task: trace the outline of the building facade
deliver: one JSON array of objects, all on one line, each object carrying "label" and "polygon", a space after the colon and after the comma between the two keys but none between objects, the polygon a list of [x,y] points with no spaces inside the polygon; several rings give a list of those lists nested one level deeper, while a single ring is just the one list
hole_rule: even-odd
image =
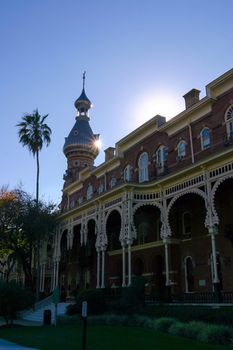
[{"label": "building facade", "polygon": [[230,293],[233,289],[233,82],[233,68],[206,86],[206,97],[199,99],[200,91],[193,89],[184,96],[186,109],[167,122],[164,116],[157,115],[116,143],[115,147],[110,147],[105,150],[105,160],[100,166],[94,167],[94,161],[99,152],[98,147],[99,135],[93,133],[90,124],[89,111],[92,105],[86,95],[84,85],[80,96],[75,103],[77,114],[74,126],[66,139],[63,151],[67,159],[67,168],[64,178],[63,196],[61,206],[60,222],[53,240],[44,246],[41,270],[41,291],[59,286],[65,295],[70,295],[82,287],[107,288],[114,294],[122,287],[130,286],[134,276],[144,276],[146,281],[145,294],[158,299],[168,289],[173,295],[216,292]]}]

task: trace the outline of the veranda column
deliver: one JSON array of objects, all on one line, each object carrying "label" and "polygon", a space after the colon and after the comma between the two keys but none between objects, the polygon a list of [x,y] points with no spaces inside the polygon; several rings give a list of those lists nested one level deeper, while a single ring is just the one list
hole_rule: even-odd
[{"label": "veranda column", "polygon": [[105,288],[105,252],[106,248],[105,247],[101,247],[102,257],[102,269],[101,284],[101,288]]},{"label": "veranda column", "polygon": [[208,231],[211,237],[212,258],[213,278],[213,288],[218,301],[219,302],[221,301],[220,284],[218,273],[217,263],[216,244],[215,237],[217,233],[217,228],[216,224],[218,224],[219,219],[214,215],[213,206],[213,201],[211,193],[212,193],[210,180],[209,173],[206,169],[204,172],[206,188],[206,199],[207,219],[207,223]]},{"label": "veranda column", "polygon": [[55,283],[54,287],[55,289],[58,285],[59,270],[59,260],[61,259],[57,259],[55,263]]},{"label": "veranda column", "polygon": [[214,291],[218,297],[219,299],[220,295],[220,283],[218,274],[217,261],[216,244],[215,240],[215,236],[217,232],[217,230],[215,226],[211,226],[209,227],[208,228],[209,233],[211,236],[211,240],[212,254],[213,272],[213,283]]},{"label": "veranda column", "polygon": [[122,242],[122,287],[125,287],[126,286],[125,277],[125,244],[126,243]]},{"label": "veranda column", "polygon": [[97,248],[97,283],[96,288],[100,288],[100,248]]},{"label": "veranda column", "polygon": [[166,238],[164,238],[163,241],[165,249],[165,266],[166,280],[165,284],[167,291],[167,299],[170,300],[171,296],[171,286],[170,275],[169,262],[168,239]]},{"label": "veranda column", "polygon": [[128,240],[128,286],[130,286],[132,282],[131,264],[131,247],[132,243],[131,240]]}]

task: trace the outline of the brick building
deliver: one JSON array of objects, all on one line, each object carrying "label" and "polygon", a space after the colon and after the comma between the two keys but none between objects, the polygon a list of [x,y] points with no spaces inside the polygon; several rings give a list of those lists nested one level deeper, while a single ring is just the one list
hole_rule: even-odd
[{"label": "brick building", "polygon": [[[52,289],[57,285],[68,294],[77,289],[89,286],[99,288],[107,288],[115,292],[118,288],[130,285],[134,276],[141,275],[146,279],[146,295],[156,298],[163,294],[165,290],[171,291],[173,296],[222,291],[226,295],[233,290],[233,114],[233,68],[206,86],[206,97],[199,99],[200,91],[193,89],[184,96],[186,109],[167,122],[164,116],[157,115],[117,142],[115,146],[105,150],[105,160],[100,166],[94,167],[94,161],[98,153],[98,143],[99,135],[93,133],[89,123],[89,111],[92,105],[85,93],[84,84],[81,95],[76,101],[77,116],[74,126],[65,141],[64,152],[67,159],[67,170],[64,176],[64,183],[60,222],[53,243],[45,245],[41,268],[41,290],[47,287]],[[47,252],[52,263],[49,269],[45,265],[48,261]]]}]

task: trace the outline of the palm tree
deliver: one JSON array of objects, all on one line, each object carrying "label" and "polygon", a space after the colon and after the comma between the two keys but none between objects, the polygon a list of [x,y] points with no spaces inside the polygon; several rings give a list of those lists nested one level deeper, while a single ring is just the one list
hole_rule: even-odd
[{"label": "palm tree", "polygon": [[42,149],[44,142],[48,146],[51,141],[51,135],[52,131],[48,125],[44,123],[45,120],[48,116],[48,114],[42,117],[36,109],[31,115],[26,115],[22,117],[22,121],[16,126],[20,128],[18,132],[19,140],[22,145],[27,147],[34,157],[36,157],[37,170],[36,183],[36,201],[38,206],[39,196],[39,153]]},{"label": "palm tree", "polygon": [[[32,154],[36,159],[37,170],[36,181],[36,200],[37,210],[39,207],[39,174],[40,170],[39,163],[39,154],[44,144],[47,146],[51,143],[51,134],[52,132],[49,126],[45,123],[45,119],[49,116],[47,115],[42,116],[39,114],[37,109],[31,114],[29,114],[22,117],[22,121],[16,126],[20,128],[18,129],[19,140],[22,145],[27,147]],[[36,295],[37,301],[39,298],[39,289],[40,267],[40,252],[39,250],[40,240],[38,236],[37,243],[36,251],[37,263],[37,270],[36,291]]]}]

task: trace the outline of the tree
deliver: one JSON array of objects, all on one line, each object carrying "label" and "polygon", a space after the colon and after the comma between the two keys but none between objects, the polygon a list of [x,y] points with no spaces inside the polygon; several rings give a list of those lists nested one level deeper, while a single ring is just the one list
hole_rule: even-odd
[{"label": "tree", "polygon": [[0,194],[0,255],[4,258],[1,260],[6,262],[7,254],[9,254],[8,258],[14,259],[23,270],[25,277],[25,283],[32,290],[34,290],[33,265],[32,267],[33,253],[37,245],[41,240],[46,239],[53,233],[57,222],[57,212],[54,204],[48,204],[41,201],[36,202],[31,196],[21,189],[17,189],[13,191]]},{"label": "tree", "polygon": [[16,317],[16,312],[24,309],[33,306],[34,300],[32,293],[29,290],[25,289],[18,284],[12,281],[11,282],[1,281],[0,282],[0,315],[2,315],[5,319],[7,325],[9,322],[13,323],[13,321]]},{"label": "tree", "polygon": [[[19,129],[18,133],[20,142],[22,145],[27,147],[34,157],[36,157],[37,170],[36,181],[36,202],[38,206],[39,200],[39,174],[40,170],[39,161],[39,153],[42,149],[44,142],[48,146],[51,141],[51,134],[52,132],[50,128],[45,122],[45,119],[49,116],[47,115],[41,116],[36,109],[32,114],[26,115],[22,118],[22,122],[16,125]],[[37,266],[37,280],[36,297],[38,301],[39,295],[39,290],[40,268],[40,251],[39,249],[40,243],[38,238],[36,250]]]},{"label": "tree", "polygon": [[34,157],[36,157],[37,170],[36,183],[36,200],[38,203],[39,197],[39,169],[40,171],[39,162],[39,153],[42,149],[44,142],[48,146],[51,141],[51,134],[52,132],[49,126],[45,122],[45,120],[48,116],[48,114],[42,117],[38,112],[36,109],[31,115],[26,115],[22,117],[22,121],[16,126],[20,128],[18,132],[19,140],[22,145],[27,147]]}]

